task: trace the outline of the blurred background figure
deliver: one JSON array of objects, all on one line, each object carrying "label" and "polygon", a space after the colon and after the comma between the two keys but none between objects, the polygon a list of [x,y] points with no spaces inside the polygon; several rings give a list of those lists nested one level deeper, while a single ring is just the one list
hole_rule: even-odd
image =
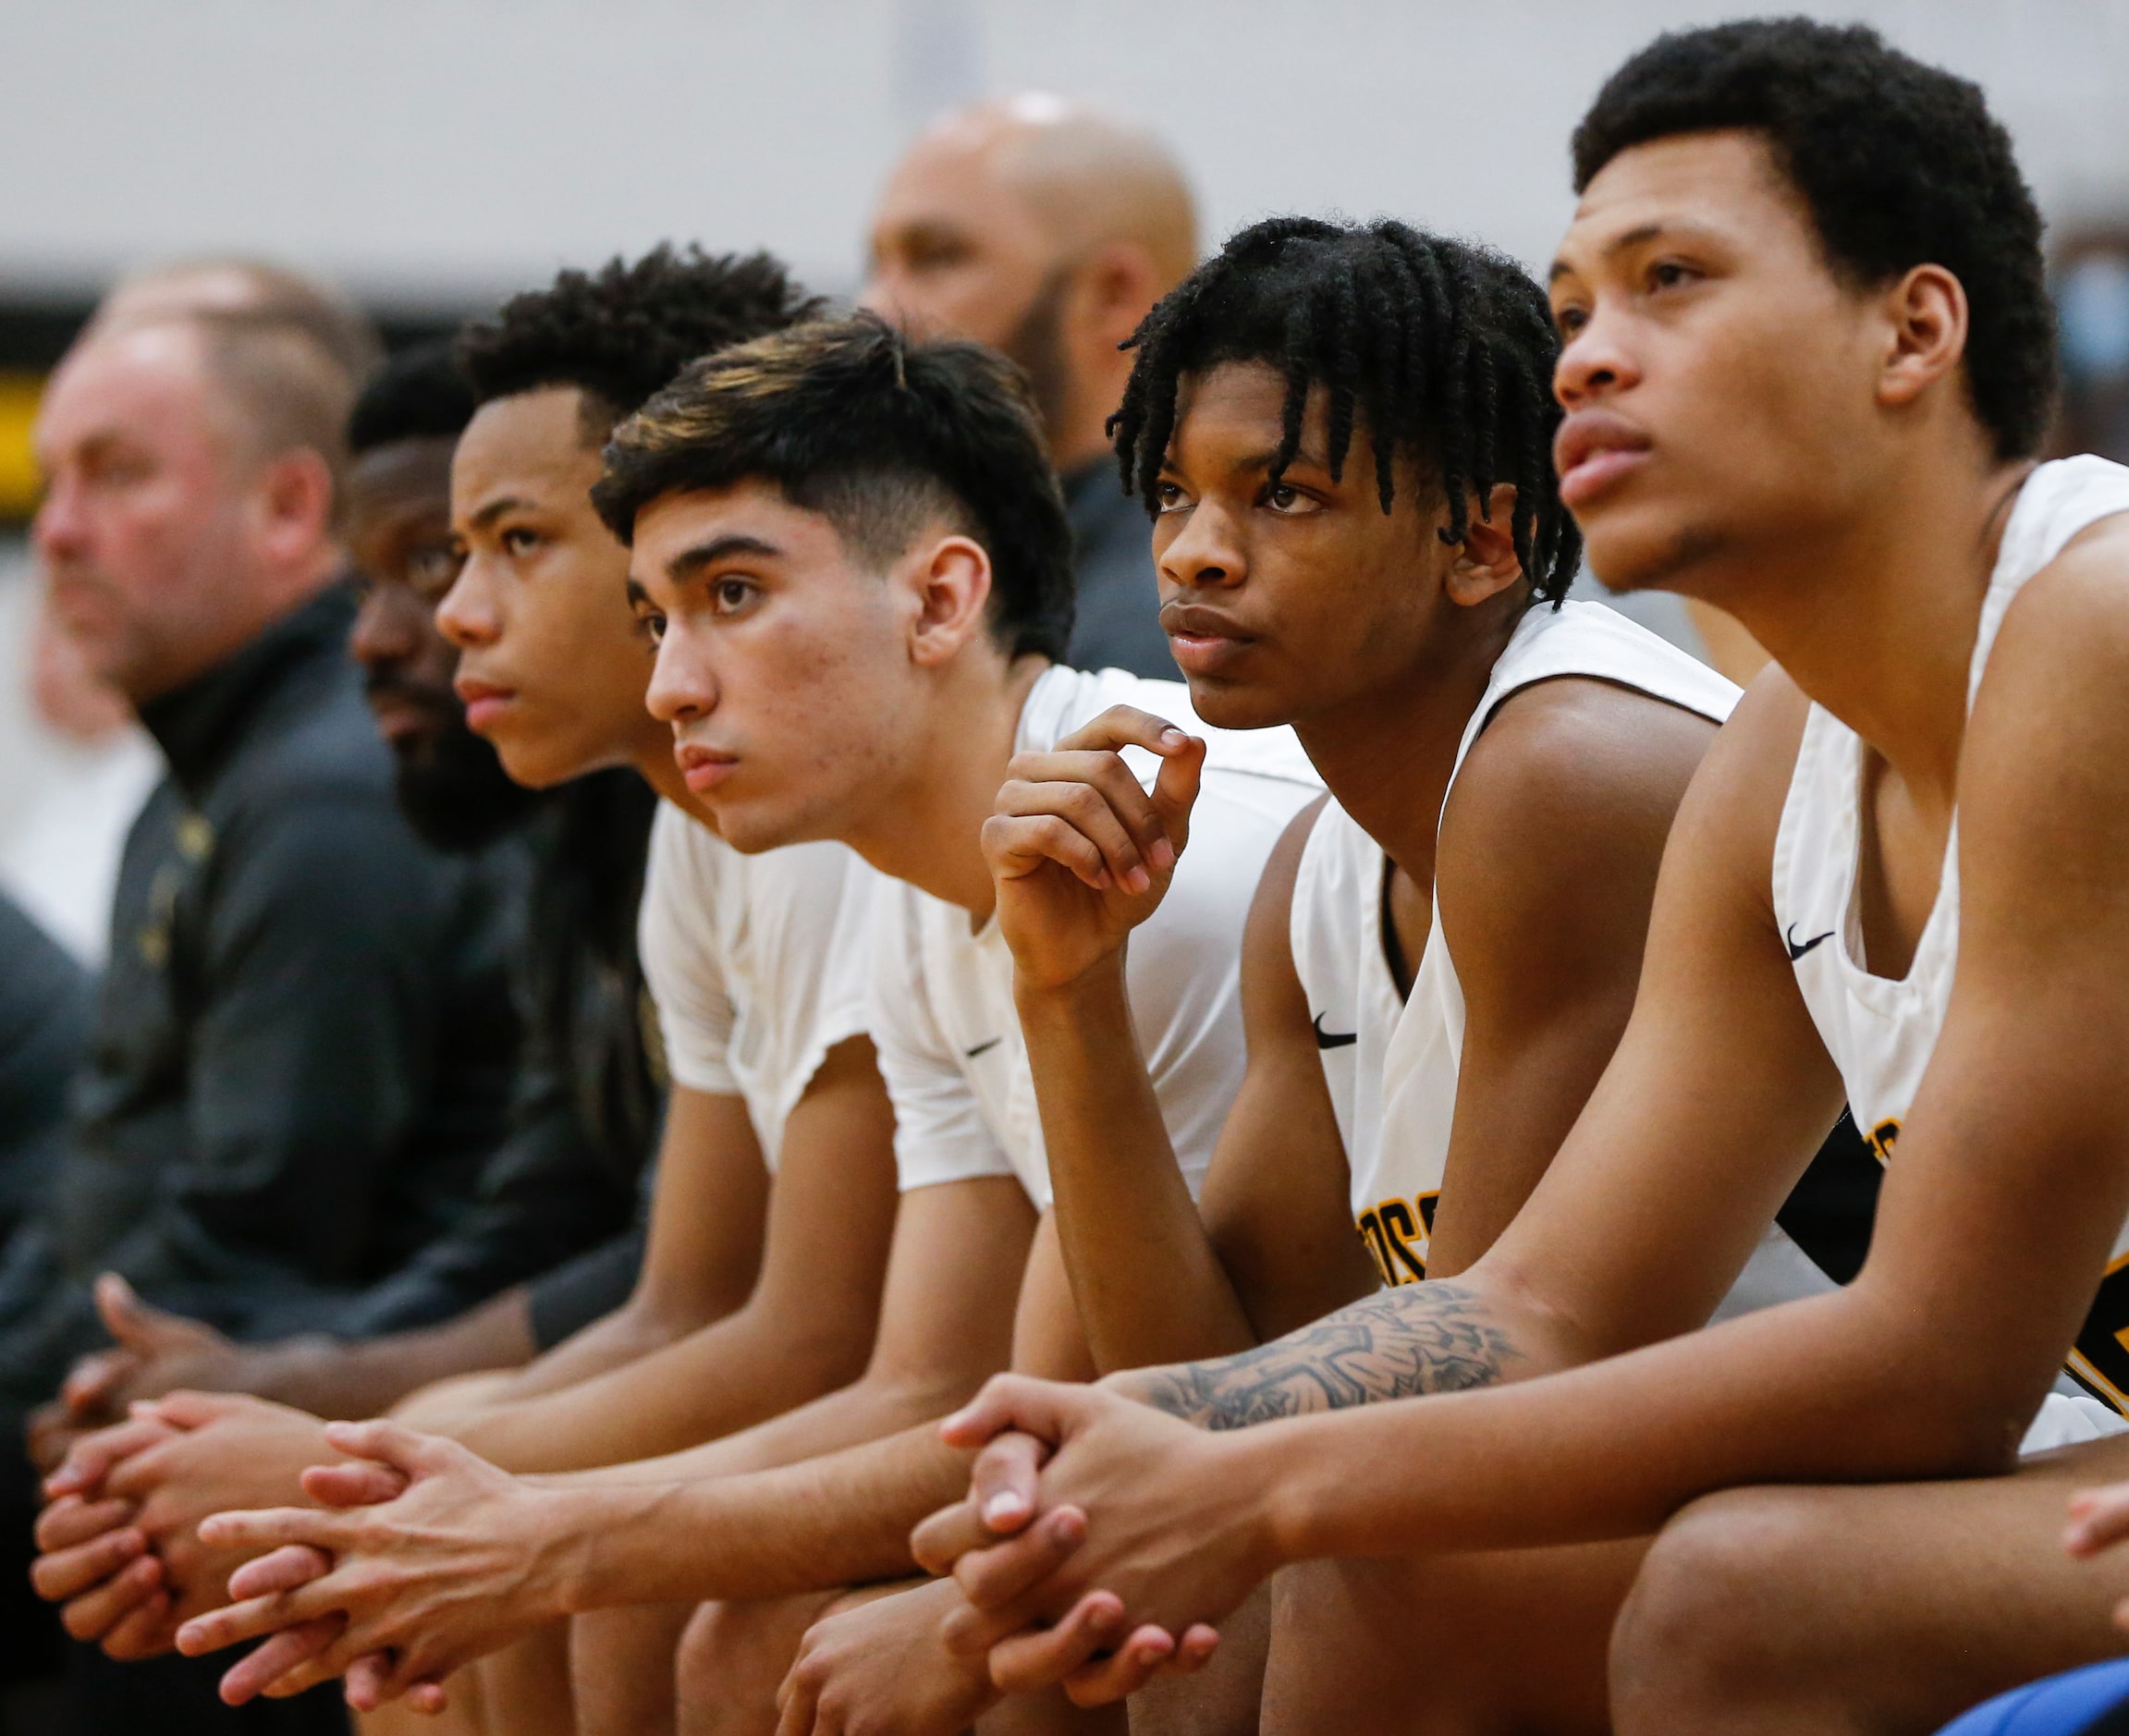
[{"label": "blurred background figure", "polygon": [[[90,672],[71,638],[53,617],[35,574],[19,570],[0,576],[0,884],[42,927],[88,966],[103,962],[118,856],[127,829],[163,766],[151,737],[139,727],[123,691]],[[187,312],[241,313],[287,324],[315,341],[350,381],[364,377],[383,354],[374,329],[360,308],[341,292],[268,262],[215,256],[183,260],[136,271],[119,279],[96,310],[95,324],[103,329]],[[0,568],[17,565],[0,549]]]},{"label": "blurred background figure", "polygon": [[1197,240],[1192,193],[1177,164],[1152,134],[1054,95],[1034,92],[976,105],[940,120],[918,139],[889,179],[874,223],[862,303],[924,334],[964,336],[1001,348],[1028,373],[1045,423],[1052,461],[1063,483],[1075,539],[1078,614],[1068,661],[1082,668],[1121,667],[1144,676],[1180,679],[1160,627],[1146,511],[1123,493],[1105,428],[1130,374],[1131,354],[1120,349],[1155,302],[1195,265]]},{"label": "blurred background figure", "polygon": [[[148,1299],[248,1337],[301,1326],[334,1299],[390,1271],[464,1214],[476,1173],[501,1138],[519,1044],[505,961],[522,870],[496,860],[443,857],[418,839],[394,802],[395,773],[345,649],[355,609],[334,534],[351,383],[336,352],[269,308],[127,307],[125,291],[59,366],[39,413],[38,449],[47,488],[34,527],[53,613],[91,677],[120,691],[155,739],[169,767],[128,834],[110,920],[111,949],[90,1051],[51,1182],[0,1254],[0,1431],[20,1441],[27,1412],[54,1393],[72,1359],[106,1340],[89,1286],[101,1270],[117,1269]],[[28,1672],[50,1620],[15,1609],[32,1500],[28,1461],[9,1451],[0,1471],[9,1673]]]},{"label": "blurred background figure", "polygon": [[384,350],[375,327],[358,304],[338,288],[269,261],[230,256],[204,256],[173,260],[122,275],[101,300],[88,329],[92,334],[190,315],[240,316],[288,328],[301,335],[320,349],[347,382],[362,382],[383,359]]},{"label": "blurred background figure", "polygon": [[110,906],[124,835],[162,769],[160,755],[120,691],[92,675],[72,640],[51,616],[41,580],[28,561],[0,544],[0,886],[31,920],[85,968],[101,967],[107,944]]},{"label": "blurred background figure", "polygon": [[635,1216],[640,1180],[659,1126],[662,1094],[644,1015],[633,915],[642,883],[654,800],[633,771],[596,771],[547,793],[511,782],[492,746],[470,729],[452,685],[459,654],[434,626],[434,609],[460,566],[450,531],[449,465],[458,436],[474,411],[472,393],[444,343],[404,350],[371,376],[350,415],[345,536],[361,599],[349,643],[379,731],[395,757],[398,805],[422,837],[440,850],[461,854],[512,845],[527,858],[522,920],[511,924],[510,966],[524,1033],[508,1136],[488,1161],[474,1210],[405,1265],[319,1311],[310,1331],[286,1340],[241,1342],[107,1288],[103,1311],[119,1343],[77,1364],[62,1403],[42,1412],[32,1439],[47,1462],[57,1456],[56,1434],[115,1422],[128,1401],[182,1388],[263,1395],[332,1418],[379,1415],[412,1388],[455,1374],[515,1366],[622,1304],[633,1289],[644,1241]]},{"label": "blurred background figure", "polygon": [[57,1155],[71,1078],[84,1053],[91,1024],[91,981],[88,972],[4,894],[0,894],[0,1247],[21,1221],[47,1181]]}]

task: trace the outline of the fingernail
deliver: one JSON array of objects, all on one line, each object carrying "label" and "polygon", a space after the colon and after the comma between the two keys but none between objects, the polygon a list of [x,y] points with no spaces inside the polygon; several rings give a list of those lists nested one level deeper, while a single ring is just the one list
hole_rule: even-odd
[{"label": "fingernail", "polygon": [[1187,740],[1185,732],[1170,725],[1162,730],[1158,739],[1161,745],[1170,747],[1180,746]]},{"label": "fingernail", "polygon": [[1165,872],[1173,866],[1177,859],[1174,847],[1164,836],[1156,839],[1148,852],[1156,869]]},{"label": "fingernail", "polygon": [[991,1498],[983,1510],[986,1523],[995,1524],[1000,1521],[1019,1516],[1025,1510],[1025,1505],[1022,1498],[1011,1493],[1000,1493]]},{"label": "fingernail", "polygon": [[1125,875],[1125,887],[1133,894],[1143,894],[1151,886],[1150,877],[1144,867],[1134,865]]}]

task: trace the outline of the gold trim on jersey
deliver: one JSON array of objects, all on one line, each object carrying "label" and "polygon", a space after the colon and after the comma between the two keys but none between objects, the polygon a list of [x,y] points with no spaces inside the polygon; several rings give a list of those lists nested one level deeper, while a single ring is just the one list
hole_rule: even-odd
[{"label": "gold trim on jersey", "polygon": [[1386,1199],[1355,1218],[1356,1228],[1386,1286],[1392,1288],[1423,1280],[1439,1191],[1434,1191],[1407,1201],[1396,1195]]}]

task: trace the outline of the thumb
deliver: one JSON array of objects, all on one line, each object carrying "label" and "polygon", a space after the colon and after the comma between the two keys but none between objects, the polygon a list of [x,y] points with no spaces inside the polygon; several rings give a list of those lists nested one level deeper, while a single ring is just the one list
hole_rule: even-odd
[{"label": "thumb", "polygon": [[1054,1446],[1061,1444],[1083,1412],[1085,1388],[1008,1374],[992,1377],[973,1401],[939,1424],[941,1437],[952,1447],[981,1449],[996,1436],[1010,1430],[1031,1435]]},{"label": "thumb", "polygon": [[354,1459],[371,1461],[398,1470],[411,1479],[438,1473],[457,1467],[474,1457],[458,1443],[443,1436],[421,1433],[391,1421],[383,1419],[359,1423],[337,1422],[327,1424],[324,1436],[333,1449]]},{"label": "thumb", "polygon": [[119,1388],[141,1371],[141,1359],[128,1350],[119,1349],[95,1351],[80,1359],[67,1374],[61,1386],[61,1400],[67,1412],[78,1419],[92,1419],[107,1406]]},{"label": "thumb", "polygon": [[211,1393],[179,1388],[135,1406],[135,1413],[156,1417],[178,1428],[189,1430],[199,1428],[241,1410],[253,1402],[241,1395]]},{"label": "thumb", "polygon": [[1180,855],[1188,841],[1190,815],[1200,789],[1208,744],[1204,738],[1184,736],[1182,744],[1164,755],[1150,797],[1169,845]]},{"label": "thumb", "polygon": [[333,1508],[382,1505],[398,1498],[408,1488],[410,1478],[399,1470],[370,1461],[312,1466],[302,1472],[300,1481],[304,1492],[323,1506]]},{"label": "thumb", "polygon": [[205,1335],[208,1329],[181,1316],[158,1310],[141,1300],[127,1280],[116,1272],[105,1272],[96,1281],[94,1295],[99,1314],[113,1338],[124,1348],[147,1357]]}]

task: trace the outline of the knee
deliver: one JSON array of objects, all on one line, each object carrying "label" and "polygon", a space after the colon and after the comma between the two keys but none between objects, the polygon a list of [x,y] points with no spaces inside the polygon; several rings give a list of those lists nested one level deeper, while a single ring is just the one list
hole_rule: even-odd
[{"label": "knee", "polygon": [[707,1602],[698,1608],[686,1624],[676,1656],[675,1677],[680,1736],[751,1736],[752,1732],[775,1730],[777,1692],[792,1659],[787,1622],[777,1620],[776,1606],[743,1602]]},{"label": "knee", "polygon": [[1685,1730],[1716,1733],[1736,1728],[1737,1707],[1750,1705],[1761,1729],[1768,1712],[1799,1684],[1793,1664],[1807,1642],[1814,1565],[1825,1557],[1814,1541],[1816,1522],[1803,1492],[1755,1489],[1726,1492],[1696,1502],[1672,1518],[1649,1550],[1613,1626],[1609,1672],[1616,1725],[1621,1733]]}]

